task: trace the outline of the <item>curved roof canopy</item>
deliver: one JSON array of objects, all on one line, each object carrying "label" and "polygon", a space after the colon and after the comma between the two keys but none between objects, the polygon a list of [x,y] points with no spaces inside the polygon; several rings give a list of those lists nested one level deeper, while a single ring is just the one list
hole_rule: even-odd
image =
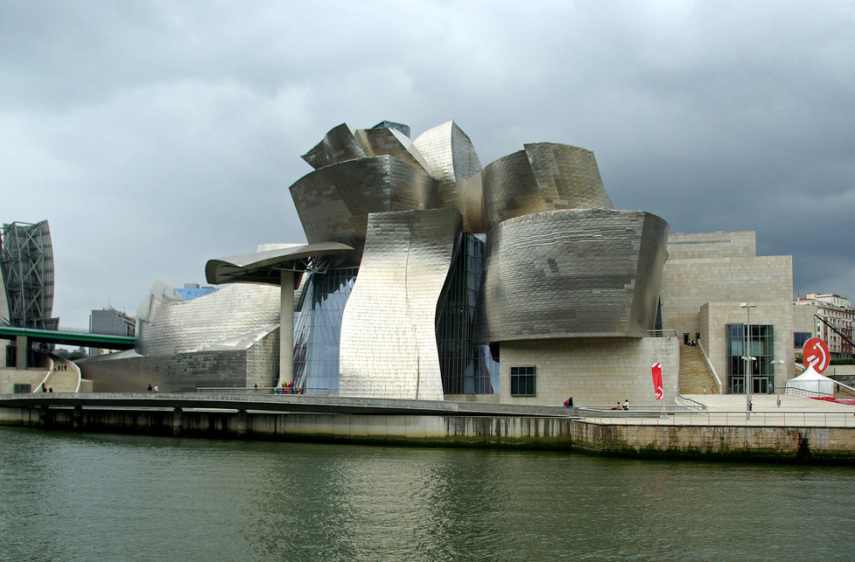
[{"label": "curved roof canopy", "polygon": [[334,242],[320,242],[322,243],[292,245],[278,249],[249,254],[210,260],[205,264],[206,281],[212,284],[235,283],[249,283],[266,284],[279,286],[281,282],[281,271],[295,271],[297,283],[302,273],[306,271],[324,271],[329,264],[330,258],[354,251],[352,247],[345,244]]}]

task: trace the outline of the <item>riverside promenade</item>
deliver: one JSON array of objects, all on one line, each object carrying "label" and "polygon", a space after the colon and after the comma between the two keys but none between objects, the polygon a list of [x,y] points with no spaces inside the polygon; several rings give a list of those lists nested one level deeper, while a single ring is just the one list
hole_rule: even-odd
[{"label": "riverside promenade", "polygon": [[635,407],[625,412],[602,408],[533,407],[467,402],[367,399],[326,396],[231,393],[225,391],[213,393],[160,394],[46,393],[0,395],[0,424],[96,432],[118,432],[190,437],[227,438],[503,448],[522,448],[582,451],[600,455],[651,458],[688,458],[727,460],[855,463],[855,407],[792,396],[766,395],[753,396],[752,412],[746,412],[745,395],[688,395],[681,406],[667,405],[664,415],[661,404]]}]

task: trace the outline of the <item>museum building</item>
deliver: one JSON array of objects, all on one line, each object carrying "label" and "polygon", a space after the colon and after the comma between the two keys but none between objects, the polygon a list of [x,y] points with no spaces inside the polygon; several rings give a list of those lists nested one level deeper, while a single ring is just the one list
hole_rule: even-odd
[{"label": "museum building", "polygon": [[407,126],[384,121],[370,130],[338,125],[302,157],[314,169],[289,187],[308,243],[261,245],[256,253],[210,260],[206,266],[207,282],[224,288],[188,302],[164,283],[156,283],[138,310],[136,350],[88,360],[80,365],[99,390],[125,390],[154,382],[164,390],[189,391],[203,388],[287,386],[303,393],[363,397],[559,405],[572,395],[576,404],[605,405],[628,399],[635,404],[654,403],[650,365],[661,362],[665,401],[672,402],[680,392],[744,392],[749,377],[754,392],[771,391],[793,375],[792,260],[790,256],[757,257],[754,232],[670,234],[667,221],[643,210],[616,210],[605,189],[592,151],[556,143],[533,143],[482,168],[470,138],[452,121],[410,140]]}]

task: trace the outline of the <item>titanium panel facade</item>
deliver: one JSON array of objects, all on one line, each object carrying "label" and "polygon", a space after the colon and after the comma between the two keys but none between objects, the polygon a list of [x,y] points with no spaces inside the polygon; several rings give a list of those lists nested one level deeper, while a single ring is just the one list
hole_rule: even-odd
[{"label": "titanium panel facade", "polygon": [[155,284],[152,293],[143,301],[138,312],[138,331],[137,350],[141,355],[158,356],[171,355],[196,351],[220,349],[225,350],[247,349],[279,323],[280,291],[278,287],[259,285],[228,285],[213,293],[188,301],[174,298],[174,291],[163,292],[164,284]]},{"label": "titanium panel facade", "polygon": [[663,219],[645,212],[587,209],[553,211],[525,216],[505,221],[490,232],[488,237],[484,287],[480,294],[477,342],[491,342],[513,340],[596,337],[643,337],[646,331],[654,328],[663,265],[667,256],[668,225]]},{"label": "titanium panel facade", "polygon": [[424,172],[402,161],[390,156],[380,156],[345,162],[326,167],[308,174],[291,186],[290,191],[309,243],[339,242],[356,249],[353,259],[357,262],[365,242],[366,228],[369,213],[430,209],[437,207],[436,182]]},{"label": "titanium panel facade", "polygon": [[403,161],[422,171],[427,172],[427,164],[422,156],[413,146],[413,142],[399,130],[387,127],[378,127],[370,129],[361,129],[356,131],[356,136],[362,144],[368,156],[377,156],[388,155]]},{"label": "titanium panel facade", "polygon": [[443,392],[436,336],[437,315],[441,296],[448,276],[461,226],[461,218],[454,209],[371,214],[369,218],[367,240],[360,270],[342,318],[340,358],[340,396],[443,400]]},{"label": "titanium panel facade", "polygon": [[345,161],[358,159],[367,156],[361,142],[355,137],[355,130],[345,123],[329,130],[322,141],[301,157],[316,170]]},{"label": "titanium panel facade", "polygon": [[[458,182],[475,176],[481,172],[480,161],[469,137],[451,120],[423,133],[412,143],[427,163],[427,172],[438,181],[439,207],[459,209],[463,217],[464,230],[472,232],[481,232],[481,230],[472,230],[468,225],[474,223],[480,224],[480,198],[477,208],[464,209],[463,199]],[[467,216],[467,211],[475,214]]]},{"label": "titanium panel facade", "polygon": [[485,225],[488,231],[504,220],[528,214],[561,209],[590,208],[614,209],[613,204],[604,189],[593,152],[573,146],[551,143],[525,144],[525,149],[499,159],[486,167],[482,172]]},{"label": "titanium panel facade", "polygon": [[402,125],[385,122],[373,128],[356,130],[346,124],[342,124],[332,129],[325,135],[324,139],[301,157],[316,170],[342,162],[369,157],[388,155],[403,161],[423,171],[427,170],[427,164],[406,134],[396,127]]}]

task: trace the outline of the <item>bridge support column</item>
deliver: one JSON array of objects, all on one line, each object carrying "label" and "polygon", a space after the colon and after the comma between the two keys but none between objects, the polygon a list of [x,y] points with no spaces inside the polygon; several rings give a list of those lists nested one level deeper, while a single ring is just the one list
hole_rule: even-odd
[{"label": "bridge support column", "polygon": [[238,437],[244,437],[247,432],[247,414],[246,410],[238,410],[236,434],[237,433]]},{"label": "bridge support column", "polygon": [[46,405],[40,406],[39,417],[39,425],[42,427],[47,427],[50,423],[50,408]]},{"label": "bridge support column", "polygon": [[183,428],[183,408],[178,407],[173,410],[173,422],[172,427],[174,436],[180,436],[182,432]]},{"label": "bridge support column", "polygon": [[19,336],[16,337],[16,368],[19,370],[24,370],[28,368],[28,340],[27,336]]},{"label": "bridge support column", "polygon": [[73,416],[73,422],[72,420],[74,430],[82,430],[83,426],[83,411],[82,406],[78,405],[74,407]]},{"label": "bridge support column", "polygon": [[294,319],[294,273],[290,271],[281,271],[280,286],[280,343],[279,366],[279,378],[276,386],[293,381]]}]

